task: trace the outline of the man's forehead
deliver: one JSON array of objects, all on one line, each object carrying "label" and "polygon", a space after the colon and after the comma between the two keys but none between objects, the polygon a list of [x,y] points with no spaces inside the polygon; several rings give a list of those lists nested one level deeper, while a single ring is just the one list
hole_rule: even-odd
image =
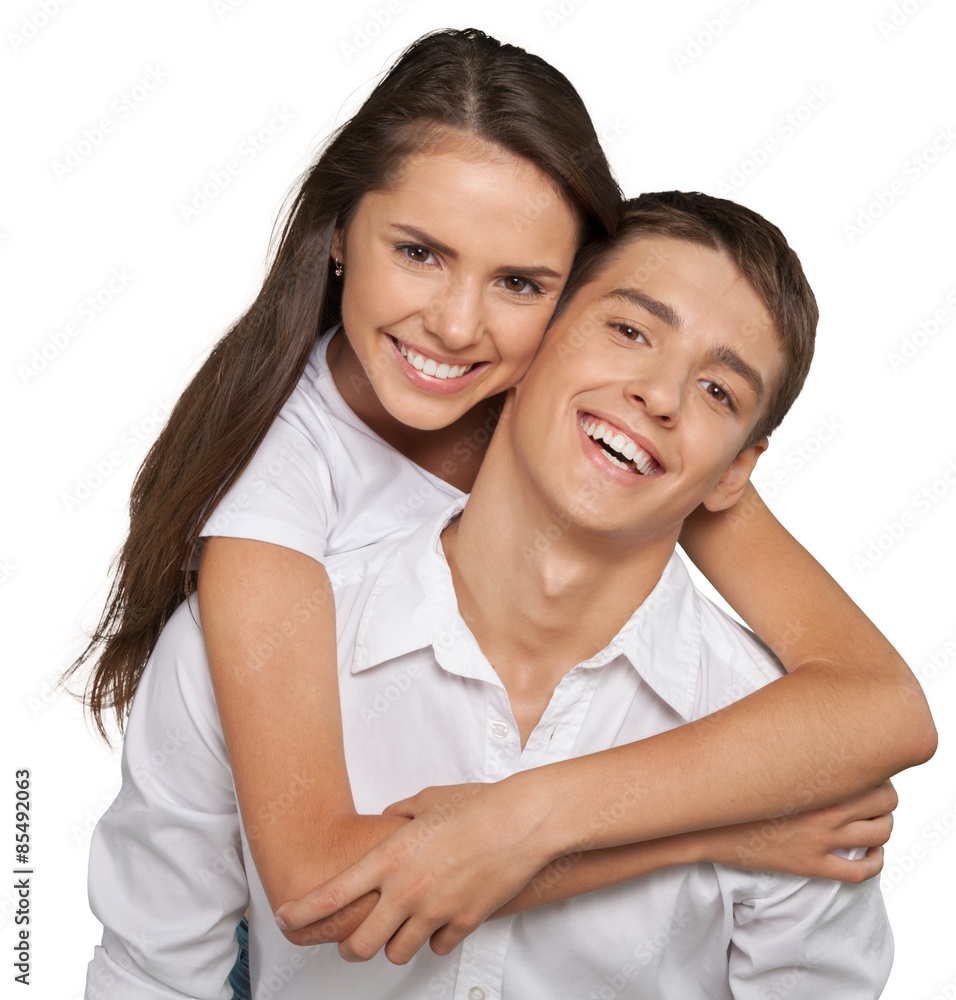
[{"label": "man's forehead", "polygon": [[[689,320],[692,326],[702,324],[712,336],[710,355],[717,360],[738,359],[732,367],[749,370],[746,376],[760,398],[769,386],[775,386],[784,364],[782,339],[770,311],[759,292],[724,250],[701,243],[658,234],[637,234],[622,240],[620,245],[610,248],[594,273],[568,304],[588,329],[603,311],[622,311],[626,319],[638,320],[641,312],[649,314],[679,335]],[[629,308],[637,314],[628,317]]]},{"label": "man's forehead", "polygon": [[689,295],[701,295],[713,309],[719,304],[732,305],[740,321],[739,328],[749,340],[768,335],[779,345],[779,334],[770,311],[761,295],[729,255],[723,249],[679,238],[654,234],[637,234],[611,248],[597,265],[594,275],[580,291],[591,305],[630,305],[644,309],[675,329],[680,329],[684,320],[681,307]]}]

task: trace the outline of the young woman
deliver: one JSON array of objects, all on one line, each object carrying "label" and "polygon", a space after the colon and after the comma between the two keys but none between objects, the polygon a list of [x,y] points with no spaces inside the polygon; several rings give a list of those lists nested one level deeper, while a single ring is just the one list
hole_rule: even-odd
[{"label": "young woman", "polygon": [[[579,245],[613,227],[619,196],[583,104],[563,76],[536,58],[471,30],[425,36],[404,54],[358,112],[334,137],[307,176],[294,202],[263,290],[188,386],[138,475],[131,503],[131,525],[108,606],[82,661],[98,656],[89,701],[100,728],[112,708],[122,723],[148,655],[171,612],[197,584],[191,565],[201,533],[205,538],[198,586],[207,650],[242,813],[263,885],[276,908],[342,869],[382,838],[381,823],[356,815],[344,766],[335,669],[333,604],[323,559],[410,529],[472,483],[497,414],[497,395],[521,378],[553,310]],[[753,494],[727,518],[699,517],[685,532],[686,549],[738,612],[774,647],[791,674],[712,718],[645,742],[581,761],[560,797],[582,810],[617,801],[637,773],[643,787],[612,835],[619,845],[818,807],[855,795],[931,755],[936,736],[918,684],[891,647]],[[466,916],[453,919],[461,899],[413,898],[401,878],[381,880],[382,899],[437,913],[435,947],[443,950],[527,883],[529,873],[507,867],[513,852],[499,817],[514,803],[510,786],[477,795],[479,823],[450,824],[460,871],[472,880]],[[706,834],[609,856],[600,875],[584,863],[528,906],[693,857],[727,861],[728,844]],[[788,870],[852,879],[875,873],[880,859],[849,863],[828,853],[855,843],[854,814],[831,812],[815,818],[815,850],[803,849]],[[436,836],[415,862],[423,869],[451,843]],[[389,955],[403,961],[418,943],[405,941]],[[364,912],[360,907],[338,929],[345,937]],[[573,833],[573,808],[554,819]],[[439,808],[427,794],[408,811]],[[746,846],[753,830],[724,835]]]}]

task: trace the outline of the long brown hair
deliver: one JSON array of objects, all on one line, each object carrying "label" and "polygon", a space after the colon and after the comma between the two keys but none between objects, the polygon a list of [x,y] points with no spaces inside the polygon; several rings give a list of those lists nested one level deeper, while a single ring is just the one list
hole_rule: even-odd
[{"label": "long brown hair", "polygon": [[429,141],[436,129],[452,129],[492,142],[528,160],[556,182],[582,222],[582,240],[607,234],[617,218],[620,195],[582,100],[566,78],[544,60],[474,29],[437,31],[420,38],[403,53],[352,119],[334,133],[292,200],[267,277],[254,303],[221,339],[183,393],[136,476],[130,502],[130,532],[119,554],[107,603],[87,647],[64,675],[69,679],[84,663],[96,661],[85,696],[100,734],[108,740],[104,717],[112,710],[121,729],[146,661],[169,615],[196,586],[196,573],[189,569],[202,523],[248,462],[302,374],[318,334],[340,319],[341,284],[330,280],[332,238],[336,229],[346,224],[366,191],[386,188],[407,155]]}]

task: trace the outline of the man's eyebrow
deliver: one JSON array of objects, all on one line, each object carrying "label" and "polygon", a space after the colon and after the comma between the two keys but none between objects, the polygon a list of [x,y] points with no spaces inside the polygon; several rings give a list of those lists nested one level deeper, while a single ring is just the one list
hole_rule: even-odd
[{"label": "man's eyebrow", "polygon": [[603,296],[604,300],[618,300],[644,309],[652,314],[674,329],[679,330],[682,326],[682,318],[672,307],[634,288],[625,287],[614,289]]},{"label": "man's eyebrow", "polygon": [[734,349],[727,346],[722,345],[714,348],[710,353],[711,360],[729,369],[739,375],[749,384],[758,402],[762,399],[765,389],[764,381],[759,372],[742,358]]},{"label": "man's eyebrow", "polygon": [[[458,252],[417,227],[397,222],[389,222],[391,228],[408,239],[427,247],[452,260],[458,260],[460,256]],[[531,278],[550,278],[563,281],[566,275],[559,271],[545,265],[520,265],[502,264],[496,269],[502,273]]]}]

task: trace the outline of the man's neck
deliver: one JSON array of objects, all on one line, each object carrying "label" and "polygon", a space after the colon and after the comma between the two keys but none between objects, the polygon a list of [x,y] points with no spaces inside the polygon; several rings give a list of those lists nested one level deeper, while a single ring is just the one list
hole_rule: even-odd
[{"label": "man's neck", "polygon": [[446,529],[441,539],[452,572],[460,613],[507,689],[524,740],[544,710],[557,683],[573,666],[590,658],[608,645],[655,586],[676,544],[677,536],[638,541],[607,538],[573,525],[534,491],[509,451],[493,442],[463,516]]}]

